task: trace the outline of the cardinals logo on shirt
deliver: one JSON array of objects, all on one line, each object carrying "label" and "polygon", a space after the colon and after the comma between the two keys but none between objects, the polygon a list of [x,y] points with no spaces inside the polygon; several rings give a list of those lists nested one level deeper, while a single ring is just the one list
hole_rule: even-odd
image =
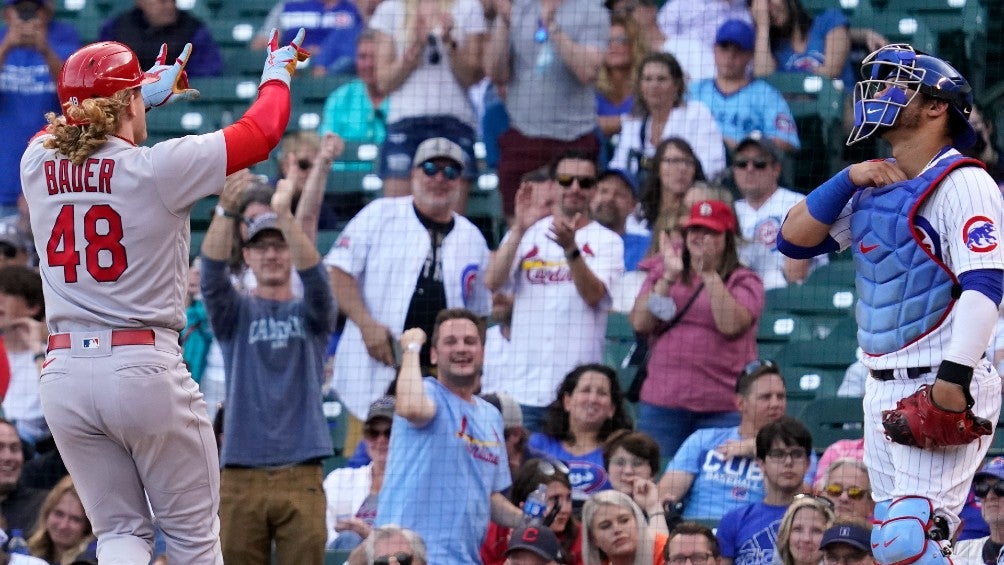
[{"label": "cardinals logo on shirt", "polygon": [[963,228],[963,240],[967,248],[974,253],[984,253],[992,251],[997,247],[998,243],[995,226],[992,220],[985,216],[974,216],[967,221]]},{"label": "cardinals logo on shirt", "polygon": [[540,252],[539,247],[535,246],[520,259],[520,268],[529,284],[544,284],[570,282],[572,279],[571,272],[566,261],[550,261],[539,258]]}]

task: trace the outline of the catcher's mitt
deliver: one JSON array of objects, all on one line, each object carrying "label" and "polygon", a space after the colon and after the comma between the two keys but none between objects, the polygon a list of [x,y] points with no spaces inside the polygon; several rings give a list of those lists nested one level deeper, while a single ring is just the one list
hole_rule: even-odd
[{"label": "catcher's mitt", "polygon": [[927,449],[934,449],[951,446],[968,444],[981,436],[993,434],[993,425],[989,420],[975,416],[970,409],[960,412],[947,411],[935,405],[930,396],[930,385],[923,385],[913,394],[898,401],[896,409],[882,411],[882,421],[886,437],[895,443]]}]

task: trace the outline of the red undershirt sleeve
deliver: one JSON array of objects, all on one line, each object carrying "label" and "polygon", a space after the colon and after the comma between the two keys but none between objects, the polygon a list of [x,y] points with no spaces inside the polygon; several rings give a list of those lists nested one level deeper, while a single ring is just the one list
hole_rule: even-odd
[{"label": "red undershirt sleeve", "polygon": [[277,146],[288,124],[291,108],[289,87],[280,81],[276,80],[267,82],[260,88],[258,97],[239,120],[223,129],[225,139],[227,159],[226,171],[227,175],[267,159],[271,150]]}]

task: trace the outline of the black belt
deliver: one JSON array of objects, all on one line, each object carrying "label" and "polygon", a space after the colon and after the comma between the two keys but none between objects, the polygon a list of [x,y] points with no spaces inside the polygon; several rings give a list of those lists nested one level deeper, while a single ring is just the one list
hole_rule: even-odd
[{"label": "black belt", "polygon": [[[910,368],[903,369],[909,379],[916,379],[924,376],[933,371],[933,367],[912,367]],[[871,373],[872,378],[881,381],[889,381],[895,379],[895,371],[900,369],[883,369],[881,370],[872,370]]]}]

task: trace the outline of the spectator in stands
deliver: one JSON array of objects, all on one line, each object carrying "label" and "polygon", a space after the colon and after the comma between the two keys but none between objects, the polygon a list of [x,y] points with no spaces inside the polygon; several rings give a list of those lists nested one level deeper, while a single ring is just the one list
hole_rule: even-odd
[{"label": "spectator in stands", "polygon": [[707,176],[713,177],[725,168],[725,153],[722,134],[707,106],[702,101],[686,99],[687,85],[682,69],[673,55],[659,52],[648,54],[642,61],[635,80],[636,103],[633,115],[622,120],[620,136],[610,167],[626,170],[633,174],[644,175],[646,170],[645,163],[654,155],[656,147],[662,140],[672,137],[683,138],[692,147]]},{"label": "spectator in stands", "polygon": [[515,214],[515,197],[522,174],[550,162],[570,149],[579,149],[594,161],[598,154],[596,102],[594,89],[610,32],[609,15],[597,0],[566,0],[559,2],[540,0],[494,0],[495,16],[485,58],[486,72],[494,84],[506,88],[505,105],[511,121],[509,129],[499,137],[500,159],[498,166],[499,184],[506,218]]},{"label": "spectator in stands", "polygon": [[610,488],[603,460],[603,444],[611,434],[618,430],[632,429],[633,423],[625,411],[623,398],[615,371],[608,366],[597,364],[584,364],[573,369],[560,384],[555,399],[547,408],[546,418],[540,432],[531,433],[529,443],[530,447],[567,464],[571,472],[573,499],[580,503],[598,491]]},{"label": "spectator in stands", "polygon": [[395,400],[390,395],[378,399],[371,404],[364,426],[363,434],[365,449],[371,463],[359,468],[344,467],[333,470],[324,480],[323,485],[327,502],[326,520],[328,536],[326,545],[330,549],[353,549],[369,536],[376,517],[377,499],[383,483],[391,434]]},{"label": "spectator in stands", "polygon": [[[875,561],[872,555],[871,545],[871,523],[864,521],[838,519],[823,535],[820,547],[823,552],[823,565],[875,565]],[[953,562],[955,557],[953,553]]]},{"label": "spectator in stands", "polygon": [[610,136],[621,131],[621,117],[632,113],[635,102],[634,88],[635,74],[648,50],[641,36],[636,23],[627,15],[616,13],[610,13],[610,32],[607,49],[595,84],[598,122],[603,135]]},{"label": "spectator in stands", "polygon": [[0,83],[0,123],[4,123],[4,135],[0,137],[0,219],[18,214],[17,201],[21,193],[20,176],[20,159],[29,141],[46,123],[44,116],[48,111],[61,112],[55,89],[55,80],[65,59],[80,46],[79,36],[72,25],[54,20],[51,0],[5,0],[2,10],[4,27],[0,28],[0,73],[4,78]]},{"label": "spectator in stands", "polygon": [[855,78],[849,57],[851,42],[848,19],[838,7],[825,10],[814,17],[810,16],[799,0],[753,0],[750,9],[754,22],[756,36],[754,59],[754,74],[759,77],[766,76],[776,71],[810,73],[842,80],[844,85],[854,85]]},{"label": "spectator in stands", "polygon": [[215,416],[215,404],[210,404],[209,394],[202,386],[202,378],[205,372],[210,352],[215,341],[202,298],[199,286],[201,275],[201,260],[197,257],[190,262],[187,285],[186,325],[180,336],[184,359],[194,381],[199,384],[204,394],[210,419]]},{"label": "spectator in stands", "polygon": [[683,197],[681,209],[687,211],[696,203],[703,200],[716,200],[721,201],[734,208],[734,197],[732,191],[722,185],[717,184],[711,185],[704,181],[697,181],[691,188],[687,190]]},{"label": "spectator in stands", "polygon": [[17,214],[0,219],[0,267],[10,264],[23,265],[38,267],[38,256],[34,246],[27,203],[23,194],[19,194],[17,201]]},{"label": "spectator in stands", "polygon": [[665,552],[665,563],[675,565],[686,565],[688,560],[695,565],[720,565],[721,561],[720,547],[712,529],[705,525],[694,522],[683,522],[671,529]]},{"label": "spectator in stands", "polygon": [[689,436],[669,463],[659,483],[660,492],[663,498],[672,502],[683,502],[683,519],[718,519],[728,511],[764,499],[763,472],[755,457],[755,437],[762,427],[775,421],[786,413],[786,389],[778,368],[775,364],[755,362],[741,374],[736,384],[735,403],[741,416],[739,425],[735,427],[713,428],[698,430]]},{"label": "spectator in stands", "polygon": [[490,518],[501,526],[516,527],[522,519],[522,513],[501,492],[510,485],[502,415],[488,403],[474,394],[478,386],[484,351],[484,329],[482,321],[471,310],[445,309],[437,315],[432,335],[431,360],[437,367],[438,378],[422,378],[419,353],[426,338],[421,328],[408,328],[401,337],[402,366],[398,377],[394,424],[394,440],[391,444],[384,486],[378,504],[377,525],[393,523],[413,528],[424,537],[432,563],[479,562],[479,546],[485,535]]},{"label": "spectator in stands", "polygon": [[870,483],[866,467],[860,459],[852,458],[841,458],[834,461],[828,466],[822,486],[819,490],[820,495],[831,501],[834,506],[835,515],[839,518],[852,518],[862,520],[870,520],[874,509],[874,502],[871,497]]},{"label": "spectator in stands", "polygon": [[368,565],[397,563],[402,564],[406,561],[415,565],[425,565],[429,562],[425,543],[421,536],[413,530],[389,524],[374,529],[373,534],[351,554],[347,564],[352,565]]},{"label": "spectator in stands", "polygon": [[683,138],[671,137],[660,142],[647,166],[649,173],[646,180],[641,184],[640,205],[644,219],[653,236],[653,250],[659,239],[656,234],[677,228],[681,216],[688,214],[690,208],[682,205],[684,196],[695,183],[706,179],[703,168],[692,147]]},{"label": "spectator in stands", "polygon": [[[376,32],[368,29],[360,33],[357,43],[355,58],[356,78],[334,90],[325,101],[319,133],[322,136],[329,132],[337,134],[349,142],[365,142],[379,145],[384,141],[386,133],[386,119],[389,109],[389,100],[378,87],[375,74]],[[336,170],[345,168],[336,162]]]},{"label": "spectator in stands", "polygon": [[[481,283],[481,276],[488,262],[488,246],[479,230],[468,220],[453,211],[461,190],[460,174],[466,157],[460,146],[445,138],[432,138],[422,143],[416,152],[412,170],[412,196],[401,198],[381,198],[369,204],[351,220],[325,258],[339,306],[349,319],[336,350],[333,383],[342,400],[356,418],[363,419],[370,402],[383,395],[394,379],[396,363],[392,344],[406,328],[420,328],[431,334],[436,315],[444,308],[466,307],[482,317],[489,313],[490,295]],[[429,367],[429,348],[422,349],[422,366]]]},{"label": "spectator in stands", "polygon": [[605,0],[604,5],[610,12],[612,16],[630,19],[638,29],[641,44],[645,51],[660,51],[666,38],[659,28],[656,17],[660,3],[656,0]]},{"label": "spectator in stands", "polygon": [[168,48],[166,61],[174,61],[180,54],[187,43],[192,43],[192,52],[184,71],[191,77],[220,75],[223,70],[223,61],[219,48],[215,42],[207,25],[188,12],[177,8],[176,0],[135,0],[134,7],[112,17],[102,25],[99,35],[100,41],[116,41],[127,45],[137,54],[142,68],[149,68],[154,65],[162,45],[166,43]]},{"label": "spectator in stands", "polygon": [[772,563],[780,521],[802,487],[803,479],[809,469],[812,438],[805,426],[793,418],[783,416],[777,420],[766,425],[756,434],[756,458],[763,472],[766,493],[763,500],[730,511],[722,517],[716,534],[722,549],[724,565],[767,565]]},{"label": "spectator in stands", "polygon": [[776,552],[777,558],[770,561],[782,565],[820,565],[822,554],[820,547],[824,532],[832,525],[835,517],[832,503],[827,499],[810,495],[798,495],[786,511],[780,522],[778,530]]},{"label": "spectator in stands", "polygon": [[668,536],[664,517],[660,511],[646,517],[643,510],[628,495],[616,490],[606,490],[594,495],[584,504],[582,525],[588,531],[583,537],[582,550],[584,562],[589,564],[610,563],[652,563],[656,565],[664,565],[664,551]]},{"label": "spectator in stands", "polygon": [[975,474],[966,503],[959,515],[963,522],[961,531],[957,536],[957,540],[976,539],[990,535],[990,527],[982,514],[982,508],[983,502],[986,497],[987,486],[1004,476],[1004,458],[998,456],[990,459],[985,462],[979,472]]},{"label": "spectator in stands", "polygon": [[820,457],[818,463],[817,471],[812,484],[816,490],[822,489],[825,485],[826,473],[832,463],[839,459],[848,458],[863,462],[864,448],[864,439],[840,439],[828,446]]},{"label": "spectator in stands", "polygon": [[976,140],[973,146],[965,151],[964,154],[981,160],[986,164],[988,172],[999,185],[1004,185],[1004,163],[1001,158],[1002,153],[996,142],[994,123],[992,116],[988,115],[986,108],[974,103],[969,119],[970,123],[976,133]]},{"label": "spectator in stands", "polygon": [[695,82],[715,76],[714,49],[714,40],[717,30],[725,21],[735,19],[751,22],[748,0],[711,0],[699,3],[688,0],[669,0],[659,10],[656,21],[666,42],[653,49],[674,54],[681,63],[690,79]]},{"label": "spectator in stands", "polygon": [[488,288],[496,293],[506,287],[514,293],[512,340],[513,362],[505,390],[520,402],[527,429],[537,432],[544,417],[545,406],[554,401],[559,382],[577,365],[601,361],[612,288],[623,270],[623,241],[615,233],[588,218],[589,205],[595,194],[597,167],[588,154],[570,149],[552,164],[551,177],[560,187],[560,199],[552,215],[534,203],[533,191],[525,186],[520,188],[515,220],[491,262],[484,278]]},{"label": "spectator in stands", "polygon": [[21,265],[0,266],[0,331],[3,335],[10,372],[10,381],[2,406],[4,416],[15,425],[22,440],[31,445],[48,434],[41,406],[38,383],[41,365],[44,360],[48,334],[44,316],[44,301],[41,278],[38,272],[29,267]]},{"label": "spectator in stands", "polygon": [[608,169],[599,176],[595,195],[590,203],[590,214],[594,220],[617,234],[622,238],[624,246],[624,271],[638,271],[638,263],[647,253],[651,244],[651,234],[646,230],[636,227],[634,231],[628,231],[628,220],[637,207],[637,186],[634,176],[627,172],[617,169]]},{"label": "spectator in stands", "polygon": [[25,458],[25,452],[15,426],[9,421],[0,417],[0,510],[8,526],[8,532],[14,529],[20,529],[28,535],[36,523],[39,511],[46,496],[46,490],[25,487],[21,481]]},{"label": "spectator in stands", "polygon": [[376,32],[376,72],[379,89],[390,95],[387,134],[380,152],[380,169],[384,196],[405,196],[412,190],[409,180],[416,149],[427,138],[444,137],[461,147],[464,151],[462,188],[455,209],[462,213],[465,209],[470,182],[478,175],[473,147],[476,139],[475,115],[467,97],[467,89],[480,81],[484,75],[482,64],[486,30],[482,6],[478,0],[454,0],[444,3],[419,0],[383,0],[368,25]]},{"label": "spectator in stands", "polygon": [[989,534],[979,538],[957,541],[954,545],[952,556],[953,563],[960,565],[974,565],[995,564],[1004,544],[1004,460],[998,457],[990,461],[974,476],[972,488],[976,496],[981,502],[981,515],[989,529]]},{"label": "spectator in stands", "polygon": [[[501,291],[492,293],[492,303],[490,315],[490,320],[495,323],[487,329],[485,348],[486,356],[481,382],[483,391],[493,391],[504,390],[508,388],[507,383],[511,373],[510,366],[512,362],[512,348],[511,343],[512,333],[513,296],[510,292]],[[520,411],[520,420],[522,426],[522,411]],[[510,465],[514,464],[510,459]]]},{"label": "spectator in stands", "polygon": [[[572,487],[569,479],[568,468],[547,459],[533,458],[526,461],[513,475],[513,483],[509,498],[515,506],[522,507],[529,495],[540,485],[546,486],[547,506],[545,512],[545,517],[553,516],[553,520],[545,525],[557,538],[562,553],[565,557],[564,565],[582,565],[582,532],[579,524],[573,515],[572,504]],[[494,521],[489,524],[489,529],[479,552],[484,565],[500,565],[508,555],[507,540],[520,532],[498,525]]]},{"label": "spectator in stands", "polygon": [[734,150],[738,143],[756,130],[786,152],[792,152],[801,148],[793,116],[781,93],[761,79],[754,79],[749,76],[747,68],[754,56],[755,32],[749,23],[741,20],[729,20],[722,24],[715,35],[714,57],[715,63],[715,76],[695,83],[691,86],[690,99],[703,102],[711,111],[730,150]]},{"label": "spectator in stands", "polygon": [[733,399],[737,377],[749,360],[757,358],[756,334],[757,321],[764,306],[765,296],[762,283],[753,271],[741,265],[738,258],[736,219],[730,207],[721,201],[702,201],[695,204],[683,224],[685,242],[675,244],[667,232],[660,232],[660,252],[641,263],[648,274],[630,314],[631,324],[638,333],[649,336],[650,348],[647,363],[647,376],[641,390],[638,412],[639,429],[656,439],[664,456],[672,456],[687,437],[696,429],[734,426],[740,421]]},{"label": "spectator in stands", "polygon": [[277,2],[265,19],[263,24],[251,43],[252,49],[264,49],[268,43],[270,31],[274,29],[280,30],[279,44],[290,42],[301,27],[305,28],[306,34],[302,47],[314,55],[320,55],[321,62],[311,60],[311,64],[320,64],[328,68],[335,68],[333,73],[351,71],[357,35],[366,27],[364,19],[352,0],[290,0]]},{"label": "spectator in stands", "polygon": [[570,560],[566,553],[561,549],[557,537],[548,529],[539,529],[536,525],[522,525],[514,531],[505,552],[505,565],[553,565],[574,563],[581,564],[581,556],[575,560]]},{"label": "spectator in stands", "polygon": [[[290,181],[280,180],[271,201],[273,213],[260,214],[248,225],[243,254],[258,283],[251,295],[242,295],[231,284],[225,264],[232,245],[232,224],[240,194],[240,185],[226,184],[218,204],[228,213],[215,215],[202,244],[202,291],[214,334],[221,344],[227,372],[227,405],[225,413],[225,435],[221,456],[221,541],[225,560],[252,565],[268,563],[274,540],[280,561],[294,563],[322,563],[326,536],[321,460],[332,453],[331,439],[321,404],[324,354],[335,316],[329,282],[319,254],[298,223],[292,213],[293,187]],[[297,269],[304,288],[302,299],[293,296],[291,266]],[[283,442],[262,442],[263,437],[284,438]],[[282,399],[281,407],[274,406],[275,399]]]},{"label": "spectator in stands", "polygon": [[97,564],[96,549],[96,538],[93,534],[91,525],[75,489],[71,478],[67,475],[49,493],[42,505],[34,532],[28,540],[28,544],[31,554],[55,565],[66,565],[82,563],[90,563]]},{"label": "spectator in stands", "polygon": [[650,437],[642,432],[635,432],[629,429],[615,431],[605,442],[603,448],[603,461],[611,488],[628,494],[640,506],[650,512],[663,512],[659,504],[660,498],[655,498],[655,503],[651,505],[646,504],[649,494],[658,492],[654,480],[659,471],[660,457],[658,444]]},{"label": "spectator in stands", "polygon": [[[536,450],[530,450],[528,446],[529,434],[523,426],[522,413],[518,403],[507,394],[502,392],[489,392],[478,394],[484,399],[497,408],[503,417],[504,434],[511,477],[515,476],[524,461],[540,455]],[[485,352],[487,358],[489,353],[487,337]]]},{"label": "spectator in stands", "polygon": [[785,256],[777,250],[776,241],[781,224],[789,209],[805,196],[778,185],[781,174],[783,154],[770,139],[761,137],[747,137],[736,146],[731,165],[736,186],[743,197],[734,203],[743,242],[740,248],[740,260],[755,271],[763,282],[765,290],[784,287],[792,283],[803,283],[813,268],[826,263],[827,258],[825,254],[813,259],[793,259]]},{"label": "spectator in stands", "polygon": [[35,455],[25,462],[22,471],[22,485],[29,488],[41,489],[47,491],[52,489],[58,481],[69,474],[51,435],[47,435],[34,445]]}]

